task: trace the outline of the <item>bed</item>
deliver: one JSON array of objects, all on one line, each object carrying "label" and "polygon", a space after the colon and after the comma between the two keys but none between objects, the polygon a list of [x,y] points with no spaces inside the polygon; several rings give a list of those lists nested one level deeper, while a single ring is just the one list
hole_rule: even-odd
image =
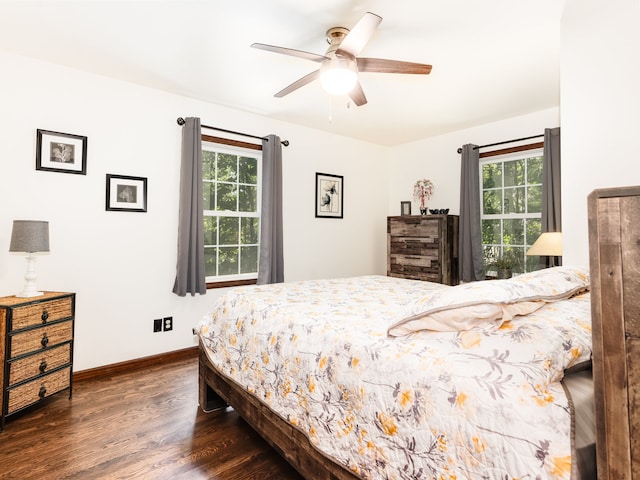
[{"label": "bed", "polygon": [[230,289],[199,322],[200,364],[200,405],[206,412],[230,405],[307,479],[557,479],[586,480],[594,478],[593,394],[590,377],[591,331],[588,268],[556,267],[507,279],[452,286],[380,276],[305,281]]}]

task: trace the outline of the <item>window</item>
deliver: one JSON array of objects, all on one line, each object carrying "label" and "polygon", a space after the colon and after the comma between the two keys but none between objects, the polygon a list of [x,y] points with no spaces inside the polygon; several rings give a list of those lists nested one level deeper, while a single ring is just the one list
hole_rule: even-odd
[{"label": "window", "polygon": [[251,148],[245,148],[232,145],[226,145],[205,141],[207,137],[203,135],[202,151],[203,157],[203,183],[205,266],[206,281],[210,283],[257,279],[259,250],[261,180],[261,147],[248,144]]},{"label": "window", "polygon": [[540,269],[538,257],[527,257],[526,252],[541,233],[542,192],[542,150],[528,151],[526,158],[522,152],[515,155],[503,156],[498,160],[492,158],[481,161],[481,213],[483,250],[485,266],[489,266],[494,260],[504,255],[512,256],[516,262],[514,272],[519,273]]}]

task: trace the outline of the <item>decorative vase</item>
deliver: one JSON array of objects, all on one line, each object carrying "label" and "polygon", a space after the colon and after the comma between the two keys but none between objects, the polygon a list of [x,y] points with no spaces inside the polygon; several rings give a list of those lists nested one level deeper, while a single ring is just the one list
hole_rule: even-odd
[{"label": "decorative vase", "polygon": [[422,215],[426,215],[427,213],[427,208],[420,208],[420,214]]}]

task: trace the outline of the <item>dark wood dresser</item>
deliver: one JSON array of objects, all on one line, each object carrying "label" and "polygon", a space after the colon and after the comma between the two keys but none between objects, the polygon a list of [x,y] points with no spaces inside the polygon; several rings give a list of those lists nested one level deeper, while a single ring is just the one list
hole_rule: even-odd
[{"label": "dark wood dresser", "polygon": [[590,260],[593,338],[593,370],[597,432],[596,439],[598,480],[640,480],[640,186],[594,190],[588,197],[589,221],[589,244]]},{"label": "dark wood dresser", "polygon": [[388,239],[387,264],[387,276],[428,281],[450,285],[455,285],[459,284],[458,265],[458,234],[459,216],[435,214],[416,216],[392,216],[387,218],[387,235]]},{"label": "dark wood dresser", "polygon": [[42,296],[28,298],[19,298],[12,296],[0,298],[0,327],[3,337],[0,349],[2,395],[0,399],[1,413],[0,429],[4,429],[5,418],[35,404],[47,397],[68,389],[71,398],[75,304],[75,293],[45,292]]}]

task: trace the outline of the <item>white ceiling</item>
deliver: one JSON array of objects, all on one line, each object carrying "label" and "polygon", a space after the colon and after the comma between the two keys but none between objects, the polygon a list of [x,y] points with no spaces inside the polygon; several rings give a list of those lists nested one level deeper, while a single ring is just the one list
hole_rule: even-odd
[{"label": "white ceiling", "polygon": [[[282,120],[383,145],[393,145],[553,107],[559,106],[559,49],[562,0],[334,0],[84,1],[0,1],[0,51],[17,53]],[[433,64],[432,74],[426,76],[371,73],[360,73],[360,79],[369,103],[359,108],[349,104],[347,97],[328,97],[316,81],[282,98],[273,98],[273,94],[318,67],[314,62],[250,48],[251,43],[258,42],[324,54],[326,29],[336,26],[352,27],[367,10],[380,15],[384,20],[360,55]]]}]

